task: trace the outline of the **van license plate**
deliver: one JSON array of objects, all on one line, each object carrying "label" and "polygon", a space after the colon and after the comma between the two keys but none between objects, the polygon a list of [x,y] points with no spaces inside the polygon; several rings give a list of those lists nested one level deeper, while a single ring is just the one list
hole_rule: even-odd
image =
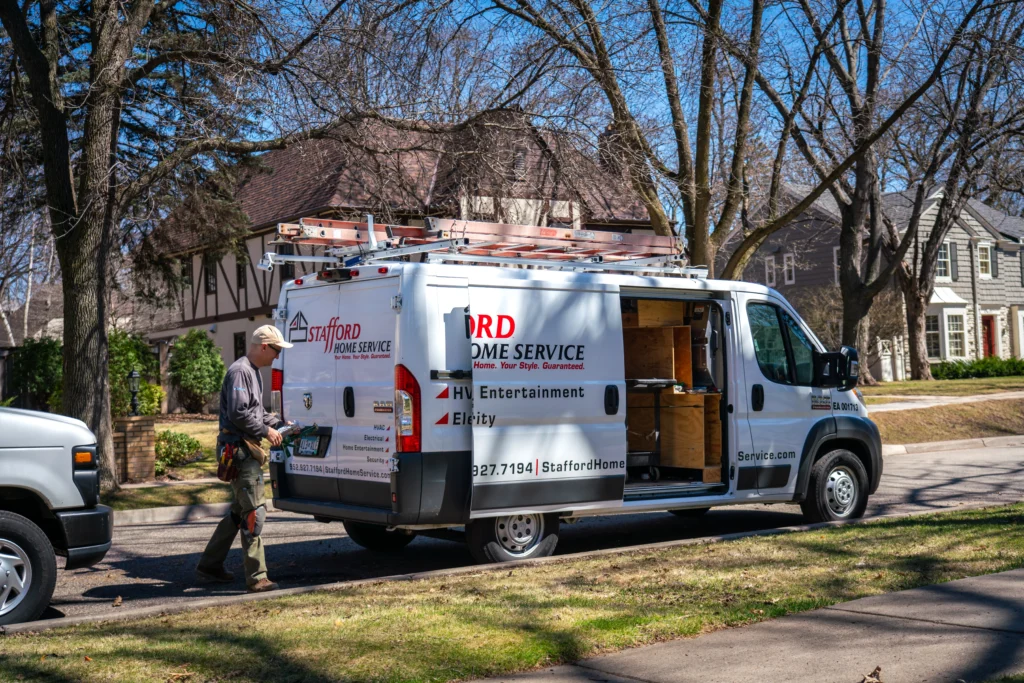
[{"label": "van license plate", "polygon": [[319,455],[319,436],[304,436],[299,440],[297,456],[315,457]]}]

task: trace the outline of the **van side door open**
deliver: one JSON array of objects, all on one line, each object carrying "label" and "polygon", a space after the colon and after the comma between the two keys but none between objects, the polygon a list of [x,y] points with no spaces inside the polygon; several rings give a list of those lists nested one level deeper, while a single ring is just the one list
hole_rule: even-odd
[{"label": "van side door open", "polygon": [[472,413],[460,417],[472,425],[473,445],[471,518],[494,516],[509,511],[553,511],[621,506],[626,471],[625,388],[619,286],[591,282],[567,283],[502,279],[471,282],[469,289],[473,385]]}]

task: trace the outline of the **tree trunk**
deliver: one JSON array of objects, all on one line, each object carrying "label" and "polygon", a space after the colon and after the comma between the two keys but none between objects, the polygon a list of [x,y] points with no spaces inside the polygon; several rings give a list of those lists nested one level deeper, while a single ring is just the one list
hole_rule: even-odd
[{"label": "tree trunk", "polygon": [[861,357],[860,368],[859,384],[869,386],[877,385],[879,382],[872,374],[870,368],[870,353],[874,345],[874,339],[871,338],[870,321],[870,310],[863,315],[857,326],[857,343],[856,347]]},{"label": "tree trunk", "polygon": [[906,308],[906,314],[909,338],[908,343],[910,355],[911,379],[918,380],[932,380],[927,352],[926,335],[926,324],[927,300],[917,292],[908,291],[909,287],[904,289]]},{"label": "tree trunk", "polygon": [[102,227],[88,224],[89,215],[79,220],[77,225],[65,236],[55,241],[63,279],[64,334],[62,407],[65,414],[83,420],[97,437],[101,490],[106,491],[117,488],[110,410],[110,392],[108,378],[108,337],[106,327],[105,303],[100,296],[105,290],[103,266],[106,262],[97,258],[101,245]]}]

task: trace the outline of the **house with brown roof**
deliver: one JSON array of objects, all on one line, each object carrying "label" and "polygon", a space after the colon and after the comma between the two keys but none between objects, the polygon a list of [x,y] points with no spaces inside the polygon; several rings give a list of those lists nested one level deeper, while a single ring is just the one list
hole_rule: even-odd
[{"label": "house with brown roof", "polygon": [[292,245],[273,245],[277,224],[309,216],[363,221],[370,212],[378,223],[420,225],[430,216],[537,225],[561,225],[582,229],[650,232],[648,213],[616,165],[585,155],[561,136],[533,127],[515,112],[494,114],[465,127],[431,130],[410,121],[409,130],[376,122],[341,128],[328,138],[307,141],[259,156],[259,168],[243,181],[234,196],[250,222],[239,256],[211,240],[207,226],[190,224],[190,217],[177,215],[156,232],[161,251],[178,259],[185,283],[173,323],[151,330],[148,336],[165,350],[175,337],[197,328],[209,331],[228,365],[246,352],[249,332],[271,318],[281,283],[312,271],[305,263],[278,267],[272,274],[254,268],[267,251],[285,252]]}]

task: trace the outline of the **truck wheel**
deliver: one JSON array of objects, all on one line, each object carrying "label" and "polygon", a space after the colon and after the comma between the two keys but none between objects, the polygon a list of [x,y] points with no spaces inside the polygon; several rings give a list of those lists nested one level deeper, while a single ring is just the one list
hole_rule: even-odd
[{"label": "truck wheel", "polygon": [[401,530],[389,530],[386,526],[345,520],[343,524],[349,538],[359,546],[372,551],[387,553],[397,552],[409,544],[414,538],[416,534]]},{"label": "truck wheel", "polygon": [[868,477],[862,462],[855,454],[847,450],[839,449],[826,454],[812,466],[806,500],[800,505],[806,520],[812,523],[860,518],[864,514],[868,499]]},{"label": "truck wheel", "polygon": [[690,519],[695,519],[701,517],[708,512],[711,508],[691,508],[687,509],[680,509],[668,510],[674,515],[681,518]]},{"label": "truck wheel", "polygon": [[498,563],[530,558],[544,557],[552,555],[558,542],[559,519],[557,514],[539,514],[530,513],[475,520],[467,525],[466,538],[471,554],[478,563]]},{"label": "truck wheel", "polygon": [[48,606],[55,587],[56,577],[56,563],[54,550],[49,540],[39,527],[23,516],[0,510],[0,626],[36,620]]}]

